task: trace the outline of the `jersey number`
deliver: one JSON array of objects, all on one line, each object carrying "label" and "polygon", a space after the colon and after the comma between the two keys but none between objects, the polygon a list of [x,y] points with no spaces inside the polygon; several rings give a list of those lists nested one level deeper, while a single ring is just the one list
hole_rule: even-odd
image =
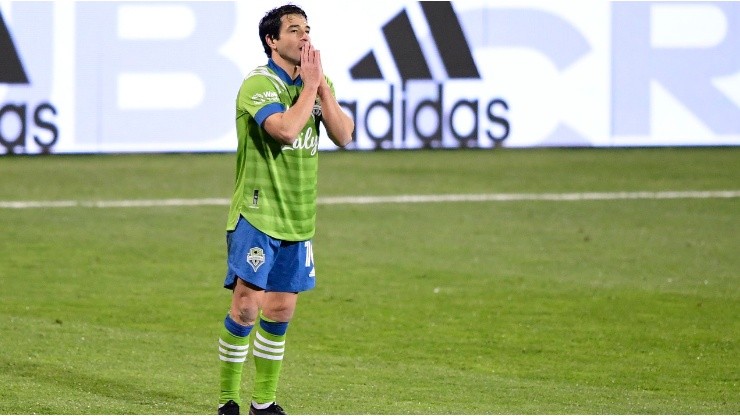
[{"label": "jersey number", "polygon": [[311,241],[305,241],[304,244],[306,251],[305,267],[307,268],[311,268],[311,270],[309,274],[310,277],[315,277],[315,269],[314,262],[312,245]]}]

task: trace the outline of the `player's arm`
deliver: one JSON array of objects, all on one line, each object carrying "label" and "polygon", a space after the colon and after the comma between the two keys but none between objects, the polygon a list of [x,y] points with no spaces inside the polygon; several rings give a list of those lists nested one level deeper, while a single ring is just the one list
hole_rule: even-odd
[{"label": "player's arm", "polygon": [[322,113],[322,121],[326,129],[328,136],[336,146],[343,147],[350,143],[352,139],[352,133],[354,129],[354,121],[342,110],[335,97],[330,86],[325,78],[322,78],[322,82],[318,90],[318,94],[321,101]]},{"label": "player's arm", "polygon": [[271,115],[265,119],[263,126],[269,135],[282,144],[292,145],[312,114],[319,86],[324,78],[320,62],[319,52],[310,43],[306,43],[301,51],[301,58],[300,73],[304,86],[295,104],[284,112]]},{"label": "player's arm", "polygon": [[316,95],[316,88],[314,87],[313,92],[305,86],[295,104],[286,111],[275,113],[267,117],[263,123],[263,127],[271,137],[281,144],[286,145],[292,145],[310,117],[313,109]]}]

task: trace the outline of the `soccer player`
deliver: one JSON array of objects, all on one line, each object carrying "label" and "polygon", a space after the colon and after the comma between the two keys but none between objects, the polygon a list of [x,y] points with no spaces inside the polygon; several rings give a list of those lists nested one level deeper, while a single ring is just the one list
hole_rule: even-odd
[{"label": "soccer player", "polygon": [[319,123],[323,124],[328,136],[337,146],[344,147],[351,141],[354,123],[341,109],[334,95],[333,85],[323,72],[319,50],[312,45],[306,13],[296,5],[286,5],[268,11],[259,23],[259,35],[269,62],[252,70],[243,81],[236,100],[236,125],[238,140],[235,189],[228,216],[227,231],[228,268],[223,287],[232,290],[232,301],[219,338],[220,376],[220,392],[218,414],[239,414],[242,370],[250,349],[255,363],[254,385],[249,410],[249,414],[286,414],[275,401],[277,386],[286,345],[286,330],[295,310],[298,293],[315,287],[312,240],[315,230]]}]

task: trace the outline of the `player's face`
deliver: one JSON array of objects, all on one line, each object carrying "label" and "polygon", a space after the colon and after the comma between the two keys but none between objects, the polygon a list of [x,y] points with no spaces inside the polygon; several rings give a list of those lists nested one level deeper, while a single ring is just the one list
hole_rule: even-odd
[{"label": "player's face", "polygon": [[300,65],[301,51],[304,45],[311,42],[309,34],[310,30],[306,20],[303,16],[295,14],[286,15],[281,18],[281,27],[279,39],[274,40],[277,54],[284,60],[289,62],[294,65]]}]

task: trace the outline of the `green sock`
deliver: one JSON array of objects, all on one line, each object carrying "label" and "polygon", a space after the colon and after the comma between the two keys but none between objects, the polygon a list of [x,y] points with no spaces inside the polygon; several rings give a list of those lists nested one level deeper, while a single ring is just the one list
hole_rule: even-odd
[{"label": "green sock", "polygon": [[231,400],[240,405],[240,391],[242,375],[242,370],[248,353],[249,345],[249,336],[252,326],[244,326],[234,321],[231,317],[227,315],[220,335],[219,344],[220,372],[220,390],[219,403],[223,404]]},{"label": "green sock", "polygon": [[256,330],[254,340],[252,353],[255,363],[255,382],[252,397],[252,401],[259,404],[271,403],[275,401],[278,382],[283,359],[288,322],[275,322],[268,319],[260,314],[259,324],[255,326]]}]

